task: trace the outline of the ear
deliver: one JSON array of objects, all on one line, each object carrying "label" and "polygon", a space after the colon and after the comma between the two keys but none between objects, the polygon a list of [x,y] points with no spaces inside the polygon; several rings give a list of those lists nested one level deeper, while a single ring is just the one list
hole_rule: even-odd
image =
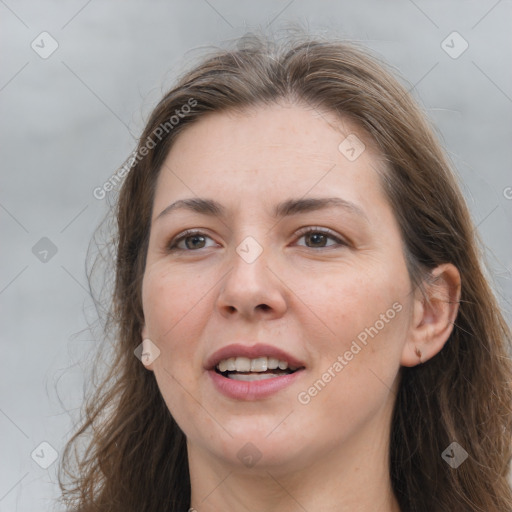
[{"label": "ear", "polygon": [[148,331],[145,324],[141,330],[142,340],[142,346],[141,361],[147,369],[153,371],[154,367],[153,362],[159,357],[160,353],[159,349],[154,342],[152,342],[148,335]]},{"label": "ear", "polygon": [[460,272],[453,264],[443,264],[432,270],[429,276],[423,283],[424,293],[418,288],[415,292],[413,311],[408,340],[404,347],[401,360],[403,366],[411,367],[425,362],[435,356],[445,345],[453,329],[453,325],[459,309],[461,286]]}]

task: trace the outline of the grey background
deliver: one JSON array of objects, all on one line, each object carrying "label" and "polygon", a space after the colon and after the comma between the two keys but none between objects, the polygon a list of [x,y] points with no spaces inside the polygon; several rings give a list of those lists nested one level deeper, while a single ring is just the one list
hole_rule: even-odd
[{"label": "grey background", "polygon": [[[1,328],[0,451],[0,512],[53,510],[52,500],[60,494],[56,482],[57,461],[44,470],[30,455],[45,440],[60,454],[82,401],[82,387],[87,378],[89,353],[96,344],[87,324],[96,318],[84,271],[87,246],[95,227],[107,212],[107,202],[93,198],[93,188],[103,185],[131,152],[149,111],[176,76],[198,53],[197,48],[221,44],[253,28],[269,26],[275,30],[294,20],[316,32],[336,34],[364,42],[400,70],[433,120],[463,182],[463,188],[486,249],[490,277],[510,320],[512,206],[510,165],[512,161],[512,87],[511,2],[506,0],[450,1],[401,0],[387,1],[283,1],[237,2],[230,0],[152,1],[75,0],[66,2],[0,0],[2,64],[0,71],[0,112],[2,139],[0,206],[2,241],[0,273]],[[451,58],[440,45],[451,32],[458,31],[470,46],[458,59]],[[48,31],[60,46],[45,60],[30,47],[33,40],[42,47],[40,32]],[[58,252],[43,262],[36,257],[44,236],[54,244]],[[36,451],[35,460],[49,460],[50,452],[44,446]]]}]

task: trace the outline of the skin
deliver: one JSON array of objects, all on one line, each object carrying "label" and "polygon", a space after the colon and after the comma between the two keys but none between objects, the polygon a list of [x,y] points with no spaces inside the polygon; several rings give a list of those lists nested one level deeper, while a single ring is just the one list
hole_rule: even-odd
[{"label": "skin", "polygon": [[[402,251],[400,230],[378,180],[379,156],[368,136],[332,115],[290,103],[258,107],[241,114],[211,113],[181,133],[166,159],[157,184],[143,287],[144,326],[141,339],[149,340],[161,351],[156,359],[144,363],[154,374],[169,410],[187,436],[193,506],[198,512],[229,511],[304,511],[396,512],[400,510],[391,488],[388,466],[390,421],[402,366],[414,366],[429,359],[441,350],[453,327],[460,290],[458,270],[448,263],[434,270],[437,282],[426,289],[426,297],[412,288]],[[305,362],[306,369],[292,385],[265,399],[250,401],[228,399],[214,388],[204,368],[205,360],[220,347],[236,342],[250,345],[259,342],[278,346]],[[353,203],[365,213],[361,216],[337,207],[273,219],[272,207],[285,199],[337,196]],[[223,219],[183,210],[156,218],[173,201],[193,197],[215,199],[229,211]],[[384,316],[389,320],[338,373],[331,369],[360,333]],[[349,133],[356,133],[367,149],[354,161],[349,161],[337,148]],[[248,263],[234,250],[247,236],[253,237],[264,251],[254,262]],[[305,405],[297,398],[330,368],[332,379]],[[168,251],[170,242],[187,229],[199,229],[207,238],[179,242],[182,250]],[[260,458],[254,467],[246,467],[236,454],[249,441]],[[297,234],[303,227],[331,229],[335,238]],[[397,302],[401,307],[392,320],[385,314]]]}]

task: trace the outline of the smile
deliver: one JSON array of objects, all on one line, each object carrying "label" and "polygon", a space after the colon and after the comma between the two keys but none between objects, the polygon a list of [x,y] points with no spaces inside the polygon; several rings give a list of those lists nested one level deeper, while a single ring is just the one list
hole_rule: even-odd
[{"label": "smile", "polygon": [[269,397],[293,383],[305,371],[305,364],[298,358],[280,348],[266,344],[247,345],[239,343],[225,346],[208,357],[204,366],[216,390],[228,398],[239,400],[256,400]]},{"label": "smile", "polygon": [[295,370],[287,369],[282,370],[278,368],[264,371],[250,371],[246,372],[230,371],[221,372],[216,368],[207,372],[211,379],[216,390],[226,397],[231,399],[245,401],[253,401],[268,398],[289,386],[305,371],[305,368],[300,368]]},{"label": "smile", "polygon": [[251,359],[247,357],[232,357],[230,358],[221,360],[216,366],[216,371],[225,377],[230,379],[249,382],[269,379],[281,377],[297,371],[297,367],[289,365],[287,361],[278,359],[273,357],[259,357]]}]

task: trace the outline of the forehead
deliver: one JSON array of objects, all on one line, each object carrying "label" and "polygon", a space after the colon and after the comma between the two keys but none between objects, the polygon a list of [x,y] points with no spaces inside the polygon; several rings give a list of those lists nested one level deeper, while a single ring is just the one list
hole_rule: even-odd
[{"label": "forehead", "polygon": [[252,108],[242,113],[224,112],[208,114],[184,130],[176,139],[166,159],[159,177],[155,199],[155,211],[171,198],[209,195],[224,198],[228,201],[243,197],[246,201],[268,199],[274,196],[282,200],[283,194],[296,196],[341,193],[349,200],[360,201],[369,194],[379,193],[376,169],[380,164],[380,157],[368,135],[348,120],[341,120],[334,114],[308,107],[291,104],[276,104]]}]

